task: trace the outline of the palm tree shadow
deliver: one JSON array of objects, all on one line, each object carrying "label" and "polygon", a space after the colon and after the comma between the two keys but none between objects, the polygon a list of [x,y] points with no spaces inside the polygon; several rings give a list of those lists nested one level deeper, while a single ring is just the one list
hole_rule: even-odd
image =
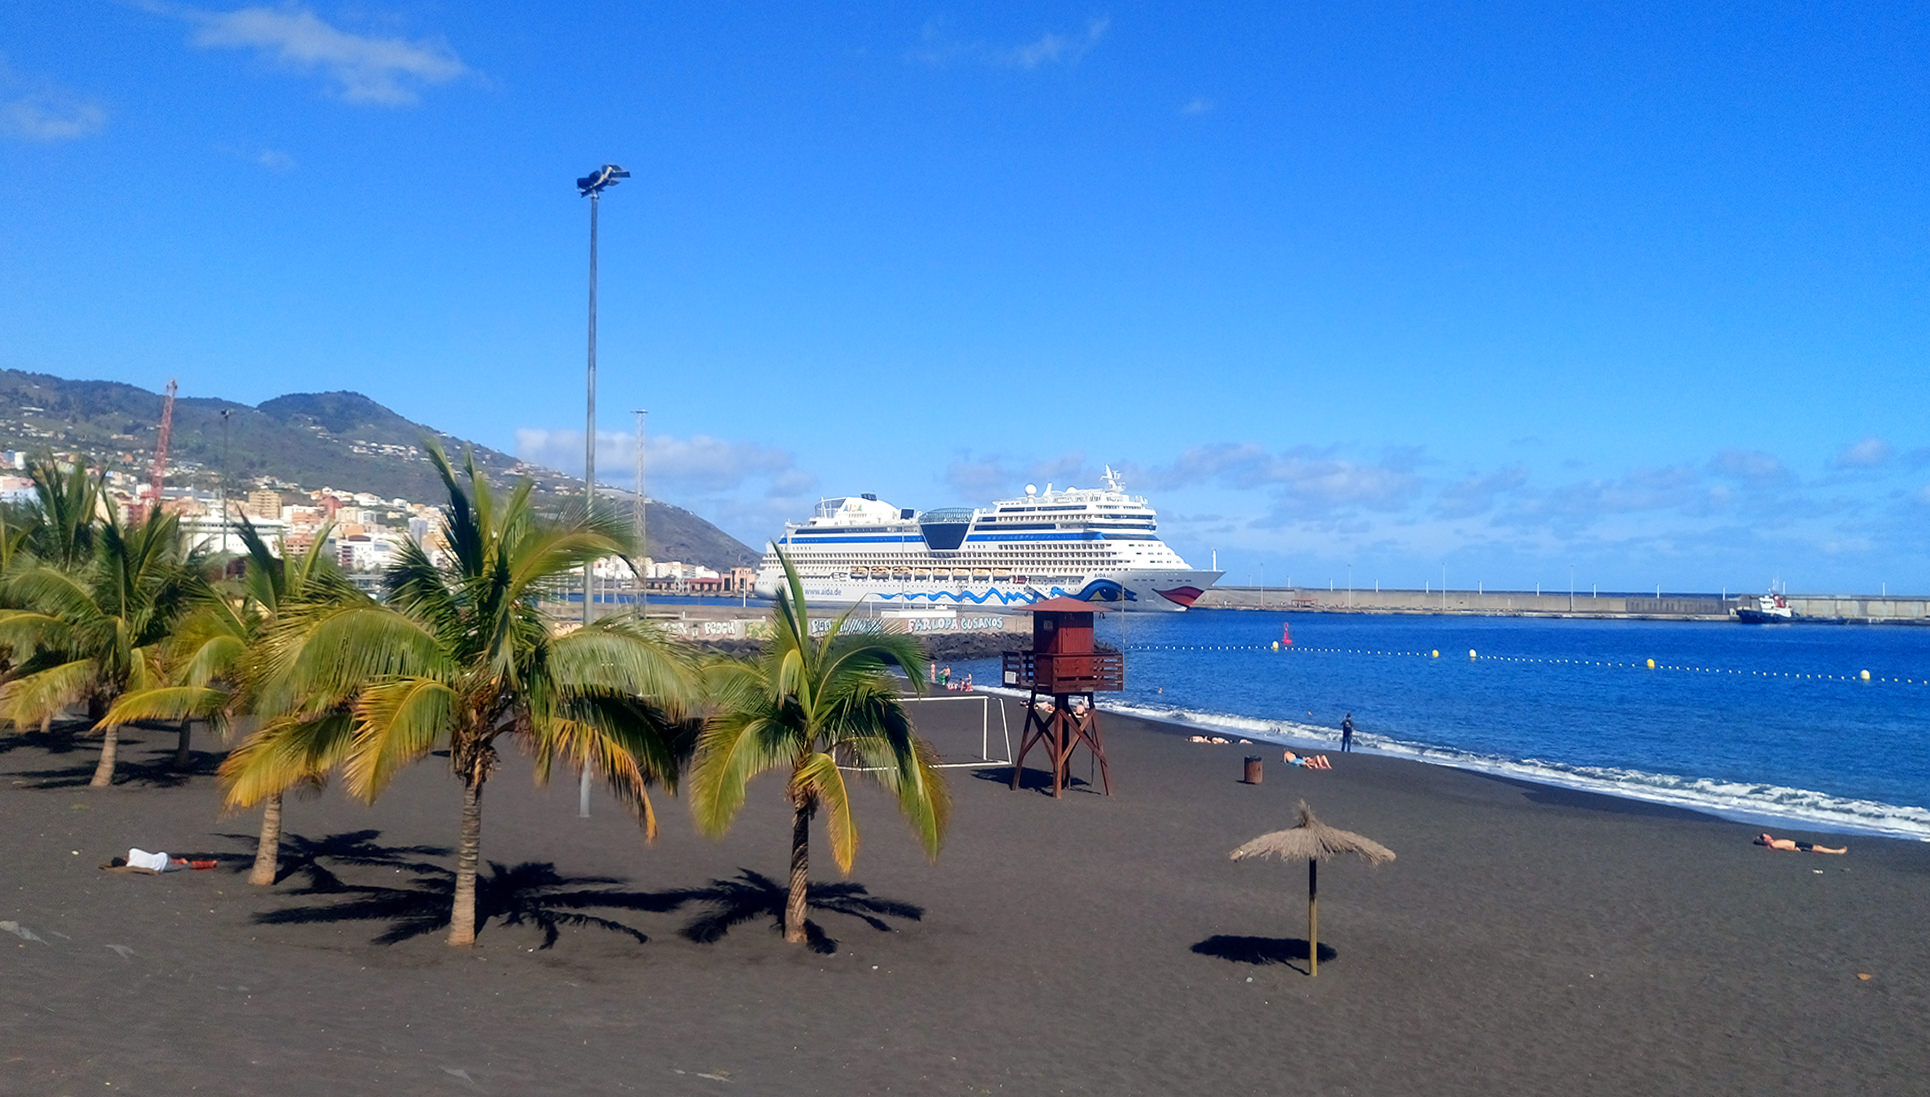
[{"label": "palm tree shadow", "polygon": [[[781,933],[789,888],[758,872],[740,868],[736,879],[713,880],[710,887],[682,893],[686,900],[708,904],[711,909],[688,924],[681,933],[687,940],[707,944],[719,941],[738,925],[767,917]],[[854,882],[812,883],[807,890],[807,908],[858,918],[878,932],[895,932],[887,917],[921,921],[924,909],[911,903],[871,896],[863,885]],[[815,921],[806,918],[807,947],[820,954],[834,954],[839,942],[829,937]]]},{"label": "palm tree shadow", "polygon": [[18,750],[34,749],[49,755],[64,755],[87,747],[82,735],[89,725],[85,722],[64,721],[53,724],[45,735],[34,728],[0,735],[0,755]]},{"label": "palm tree shadow", "polygon": [[[1190,946],[1192,952],[1233,962],[1260,965],[1282,964],[1306,975],[1309,970],[1305,963],[1309,958],[1309,941],[1298,938],[1278,938],[1232,935],[1214,935]],[[1323,962],[1331,961],[1338,954],[1330,946],[1320,945],[1318,958]]]},{"label": "palm tree shadow", "polygon": [[[99,761],[101,736],[88,734],[88,724],[77,724],[63,730],[58,727],[43,736],[36,731],[8,737],[6,750],[37,748],[49,755],[66,755],[84,751],[89,757],[74,766],[24,771],[14,776],[32,782],[25,787],[54,790],[89,786]],[[188,766],[175,767],[172,750],[152,761],[139,761],[130,755],[147,745],[141,734],[124,729],[119,741],[119,755],[114,771],[113,786],[138,785],[160,788],[177,788],[195,778],[214,776],[225,754],[191,749]]]},{"label": "palm tree shadow", "polygon": [[161,788],[174,788],[185,784],[195,777],[214,777],[225,754],[191,749],[189,765],[182,767],[175,767],[171,751],[163,758],[150,762],[136,762],[124,759],[117,762],[114,785],[138,784]]},{"label": "palm tree shadow", "polygon": [[80,765],[55,769],[44,769],[23,771],[14,775],[21,787],[33,789],[57,790],[88,787],[98,762],[91,761]]},{"label": "palm tree shadow", "polygon": [[[276,884],[300,875],[304,882],[293,894],[327,894],[351,889],[328,866],[328,862],[367,867],[385,867],[419,873],[434,873],[441,870],[436,863],[418,858],[445,857],[451,852],[445,847],[420,845],[408,846],[383,846],[375,842],[382,832],[373,828],[330,835],[321,839],[311,839],[285,832],[281,835]],[[258,842],[258,835],[229,834],[222,837],[249,843]]]},{"label": "palm tree shadow", "polygon": [[[505,926],[534,926],[542,932],[542,949],[554,947],[562,928],[597,928],[627,936],[642,944],[649,940],[645,933],[616,919],[584,912],[598,907],[658,912],[671,910],[681,903],[681,892],[647,893],[617,890],[604,886],[620,882],[614,878],[598,876],[562,877],[551,863],[527,862],[513,866],[491,861],[486,872],[477,877],[476,912],[478,931],[494,920]],[[371,941],[390,946],[449,928],[454,889],[454,872],[440,866],[409,864],[415,874],[408,886],[394,887],[344,884],[322,869],[330,882],[319,888],[300,888],[296,893],[348,896],[340,901],[316,906],[286,908],[255,915],[257,924],[300,924],[361,921],[387,921],[390,927]]]}]

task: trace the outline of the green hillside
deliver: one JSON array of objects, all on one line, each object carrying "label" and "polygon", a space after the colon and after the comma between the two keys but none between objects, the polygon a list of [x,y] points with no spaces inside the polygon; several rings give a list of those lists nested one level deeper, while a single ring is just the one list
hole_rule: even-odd
[{"label": "green hillside", "polygon": [[[419,448],[424,437],[435,437],[453,456],[468,446],[491,477],[503,481],[527,475],[541,496],[554,501],[582,493],[582,480],[520,463],[510,455],[460,439],[407,419],[358,392],[288,394],[251,406],[213,398],[178,396],[173,417],[168,485],[217,488],[226,447],[231,490],[242,491],[259,484],[370,493],[430,503],[442,497],[442,487]],[[101,466],[145,479],[151,466],[163,401],[161,394],[117,382],[68,380],[44,374],[0,369],[0,450],[79,452]],[[651,556],[721,568],[755,563],[756,552],[687,510],[653,500],[647,512]],[[632,496],[605,488],[605,494],[627,509]]]}]

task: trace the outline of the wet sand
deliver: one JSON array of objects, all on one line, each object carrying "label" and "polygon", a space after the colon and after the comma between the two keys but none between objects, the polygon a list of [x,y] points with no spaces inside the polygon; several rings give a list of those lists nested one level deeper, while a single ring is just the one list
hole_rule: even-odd
[{"label": "wet sand", "polygon": [[[1003,765],[948,769],[958,808],[942,859],[926,863],[886,798],[868,790],[855,805],[863,844],[852,879],[840,881],[818,834],[813,949],[784,946],[776,929],[790,828],[779,776],[760,778],[734,832],[719,842],[696,836],[682,801],[659,798],[664,833],[651,847],[610,800],[577,819],[574,782],[536,791],[521,760],[509,757],[484,796],[485,925],[473,951],[442,944],[460,789],[437,761],[415,767],[373,808],[331,792],[288,805],[284,879],[272,889],[245,884],[258,816],[218,817],[210,750],[184,780],[165,773],[172,733],[136,732],[116,788],[88,791],[94,743],[0,736],[0,1092],[12,1094],[976,1094],[981,1093],[1712,1094],[1920,1093],[1928,1083],[1930,844],[1850,837],[1848,857],[1772,853],[1750,844],[1751,828],[1681,811],[1380,758],[1335,755],[1332,772],[1288,771],[1271,748],[1197,745],[1161,726],[1107,716],[1114,796],[1079,785],[1062,799],[1006,787]],[[1303,795],[1326,822],[1374,837],[1400,856],[1382,868],[1339,862],[1322,868],[1320,977],[1305,975],[1305,868],[1226,860],[1247,837],[1286,826]],[[95,866],[132,846],[220,858],[220,869],[145,876],[103,873]],[[920,721],[950,758],[977,747],[977,706],[931,704]],[[1246,753],[1268,758],[1261,785],[1239,783]]]}]

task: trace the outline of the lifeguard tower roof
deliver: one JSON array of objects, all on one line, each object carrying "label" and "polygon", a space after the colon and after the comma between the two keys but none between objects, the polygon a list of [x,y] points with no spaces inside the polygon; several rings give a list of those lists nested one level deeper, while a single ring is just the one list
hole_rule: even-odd
[{"label": "lifeguard tower roof", "polygon": [[1059,596],[1053,598],[1033,603],[1025,608],[1031,612],[1077,612],[1102,613],[1110,611],[1101,605],[1065,596]]}]

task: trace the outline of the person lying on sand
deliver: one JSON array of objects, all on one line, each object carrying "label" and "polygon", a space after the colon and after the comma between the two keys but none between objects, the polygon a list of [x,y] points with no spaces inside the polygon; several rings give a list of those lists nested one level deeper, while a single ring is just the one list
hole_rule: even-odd
[{"label": "person lying on sand", "polygon": [[1754,840],[1754,844],[1765,846],[1774,851],[1795,851],[1828,854],[1847,854],[1847,847],[1826,847],[1806,842],[1774,837],[1765,831]]},{"label": "person lying on sand", "polygon": [[150,853],[131,847],[126,857],[116,857],[99,867],[104,871],[143,874],[150,874],[187,869],[203,870],[215,868],[217,862],[213,860],[191,860],[183,858],[171,858],[165,853]]},{"label": "person lying on sand", "polygon": [[1331,770],[1331,764],[1326,756],[1300,756],[1288,749],[1284,754],[1284,759],[1287,764],[1313,769]]}]

